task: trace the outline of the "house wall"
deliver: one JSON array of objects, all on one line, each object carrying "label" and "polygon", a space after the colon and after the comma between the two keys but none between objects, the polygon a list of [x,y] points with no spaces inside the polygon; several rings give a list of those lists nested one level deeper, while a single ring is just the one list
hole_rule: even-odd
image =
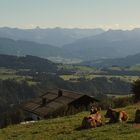
[{"label": "house wall", "polygon": [[[78,107],[75,107],[75,104],[70,104],[72,105],[68,105],[58,109],[59,110],[56,110],[50,114],[49,114],[44,118],[50,118],[62,116],[66,116],[75,114],[80,112],[83,111],[87,110],[87,105],[83,105],[83,104],[78,105]],[[88,108],[90,109],[90,102]]]},{"label": "house wall", "polygon": [[24,120],[25,118],[25,121],[29,121],[33,120],[38,121],[36,120],[44,119],[38,115],[35,114],[27,111],[24,111],[25,116]]},{"label": "house wall", "polygon": [[35,114],[31,113],[29,113],[29,116],[34,120],[38,120],[43,119],[41,117]]}]

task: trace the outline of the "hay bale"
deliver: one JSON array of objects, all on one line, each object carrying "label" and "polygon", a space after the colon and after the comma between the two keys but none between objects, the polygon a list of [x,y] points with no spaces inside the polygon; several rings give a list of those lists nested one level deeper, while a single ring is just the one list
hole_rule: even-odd
[{"label": "hay bale", "polygon": [[140,109],[137,109],[135,115],[135,123],[140,123]]}]

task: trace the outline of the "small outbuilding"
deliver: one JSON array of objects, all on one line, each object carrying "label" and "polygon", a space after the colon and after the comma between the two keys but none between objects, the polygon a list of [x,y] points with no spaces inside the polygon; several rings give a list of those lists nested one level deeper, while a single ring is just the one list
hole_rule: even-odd
[{"label": "small outbuilding", "polygon": [[28,113],[28,117],[32,118],[34,120],[43,119],[52,117],[63,116],[77,113],[84,110],[87,110],[90,105],[95,102],[97,102],[99,101],[91,96],[76,92],[66,90],[62,89],[55,89],[57,90],[52,90],[45,92],[47,93],[37,98],[31,100],[23,104],[22,105],[22,109]]}]

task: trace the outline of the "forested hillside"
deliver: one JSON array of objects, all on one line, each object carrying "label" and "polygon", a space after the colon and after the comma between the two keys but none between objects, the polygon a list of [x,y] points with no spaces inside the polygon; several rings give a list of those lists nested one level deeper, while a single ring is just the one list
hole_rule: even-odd
[{"label": "forested hillside", "polygon": [[140,53],[134,55],[130,55],[126,57],[120,58],[108,59],[104,59],[92,60],[84,62],[81,64],[86,65],[98,67],[109,67],[114,65],[115,66],[122,66],[122,67],[135,65],[139,65],[140,63]]},{"label": "forested hillside", "polygon": [[28,55],[32,55],[46,58],[51,56],[51,57],[55,56],[56,57],[62,55],[62,50],[61,52],[60,48],[52,46],[52,45],[45,44],[41,44],[29,41],[25,41],[21,40],[16,41],[11,39],[5,38],[0,38],[0,53],[3,54],[15,55],[19,56]]},{"label": "forested hillside", "polygon": [[12,80],[8,79],[10,80],[0,80],[0,109],[1,113],[5,112],[11,108],[12,108],[16,105],[18,105],[22,102],[26,101],[36,96],[37,96],[37,91],[36,91],[34,86],[29,85],[26,81],[22,81],[18,82],[14,80],[10,79]]},{"label": "forested hillside", "polygon": [[55,64],[50,61],[49,60],[37,57],[28,55],[24,57],[20,57],[8,55],[4,55],[0,54],[0,67],[4,67],[14,69],[24,69],[31,70],[36,72],[40,71],[45,72],[49,72],[53,73],[57,71],[57,67],[56,64]]}]

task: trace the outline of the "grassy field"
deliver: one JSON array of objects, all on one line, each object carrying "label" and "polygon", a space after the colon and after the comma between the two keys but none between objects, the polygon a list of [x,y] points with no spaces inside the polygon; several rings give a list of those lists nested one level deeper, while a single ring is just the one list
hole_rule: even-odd
[{"label": "grassy field", "polygon": [[124,70],[129,71],[140,71],[140,65],[138,64],[136,65],[134,65],[126,67],[114,66],[108,67],[109,70],[115,70],[120,71]]},{"label": "grassy field", "polygon": [[[2,129],[0,129],[0,140],[139,140],[140,138],[140,125],[132,123],[124,123],[108,124],[104,124],[103,126],[91,129],[84,130],[80,130],[76,129],[81,125],[82,118],[90,113],[88,112],[83,112],[75,115],[70,116],[66,117],[62,117],[54,119],[44,120],[34,123],[30,124],[18,125],[10,126],[6,128]],[[129,115],[129,121],[133,121],[134,119],[135,110],[140,107],[140,103],[132,106],[128,106],[122,109],[126,111]],[[102,111],[102,115],[104,115],[106,111]],[[105,118],[104,121],[106,121]]]},{"label": "grassy field", "polygon": [[25,76],[17,75],[16,73],[17,71],[13,69],[1,68],[0,69],[0,79],[3,80],[9,79],[13,79],[17,81],[25,80],[31,85],[33,85],[37,83],[33,81],[31,76]]},{"label": "grassy field", "polygon": [[68,59],[60,57],[47,57],[47,59],[53,62],[57,63],[70,64],[75,64],[80,63],[83,61],[80,59],[75,58],[69,59]]},{"label": "grassy field", "polygon": [[81,76],[75,75],[61,75],[60,77],[65,80],[76,79],[82,77],[84,77],[86,79],[91,79],[99,77],[113,78],[119,78],[125,81],[131,82],[135,81],[140,77],[138,76],[122,76],[108,75],[85,75]]},{"label": "grassy field", "polygon": [[16,70],[3,68],[0,68],[0,79],[4,80],[7,79],[15,79],[13,78],[18,79],[20,79],[21,78],[22,80],[22,76],[20,76],[16,75]]},{"label": "grassy field", "polygon": [[121,95],[117,94],[105,94],[109,97],[121,98],[128,97],[132,97],[134,95],[132,94]]},{"label": "grassy field", "polygon": [[97,72],[97,68],[88,66],[84,66],[72,65],[67,65],[65,64],[61,65],[62,64],[58,65],[58,68],[69,69],[77,69],[75,70],[79,71],[77,70],[87,72],[95,71],[96,70]]},{"label": "grassy field", "polygon": [[[67,81],[69,80],[76,81],[77,81],[78,78],[84,78],[88,80],[89,80],[99,77],[105,77],[109,79],[110,78],[120,78],[122,80],[129,82],[133,82],[137,80],[138,78],[139,80],[139,76],[135,76],[123,75],[124,76],[118,75],[112,75],[100,74],[104,71],[101,71],[101,70],[94,67],[86,66],[66,65],[67,64],[63,65],[62,64],[58,65],[58,68],[61,69],[74,70],[76,71],[76,73],[72,75],[60,75],[61,78]],[[116,70],[118,71],[125,70],[129,70],[131,71],[136,70],[140,70],[140,66],[134,66],[127,68],[123,68],[115,66],[113,66],[108,69],[112,70]],[[97,74],[92,74],[95,73]]]},{"label": "grassy field", "polygon": [[129,70],[134,71],[140,71],[140,65],[133,65],[135,66],[131,66],[129,69]]}]

